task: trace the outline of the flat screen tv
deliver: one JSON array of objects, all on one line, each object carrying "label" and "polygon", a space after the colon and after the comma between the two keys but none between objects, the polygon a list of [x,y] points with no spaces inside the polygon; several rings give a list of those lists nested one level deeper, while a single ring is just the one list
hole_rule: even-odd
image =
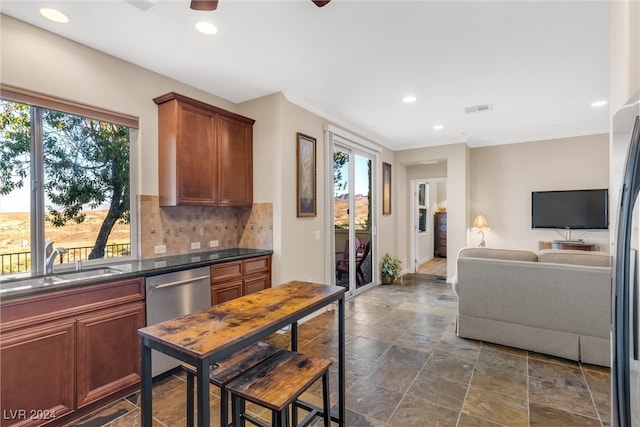
[{"label": "flat screen tv", "polygon": [[607,229],[609,224],[608,217],[608,189],[591,189],[589,190],[549,191],[536,191],[532,193],[531,205],[532,209],[531,221],[533,229]]}]

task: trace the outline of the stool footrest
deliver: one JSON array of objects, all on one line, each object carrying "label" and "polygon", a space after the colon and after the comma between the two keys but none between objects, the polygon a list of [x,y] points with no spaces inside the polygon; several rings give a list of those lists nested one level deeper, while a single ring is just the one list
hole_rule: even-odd
[{"label": "stool footrest", "polygon": [[247,421],[248,421],[254,425],[260,427],[271,427],[266,423],[252,416],[245,413],[240,416],[243,418]]},{"label": "stool footrest", "polygon": [[297,427],[304,427],[308,425],[313,421],[316,416],[323,417],[325,412],[320,408],[305,402],[299,400],[295,400],[292,405],[294,412],[298,408],[304,409],[310,412],[305,416],[305,418],[298,423]]}]

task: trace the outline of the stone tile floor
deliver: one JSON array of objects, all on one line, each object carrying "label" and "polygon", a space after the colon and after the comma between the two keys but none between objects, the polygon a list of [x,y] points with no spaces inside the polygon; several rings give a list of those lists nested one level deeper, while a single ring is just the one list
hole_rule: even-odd
[{"label": "stone tile floor", "polygon": [[[348,300],[346,306],[346,359],[348,426],[402,427],[447,426],[610,426],[610,376],[609,369],[551,357],[531,352],[458,338],[455,334],[456,299],[449,285],[437,277],[417,274],[404,277],[403,284],[379,286]],[[186,424],[185,405],[186,382],[183,374],[176,374],[154,384],[154,426],[182,426]],[[299,351],[336,359],[337,321],[335,311],[325,313],[299,326]],[[137,426],[140,419],[139,394],[134,394],[72,424],[76,426]],[[219,425],[219,392],[212,386],[212,425]],[[307,401],[320,405],[321,387],[315,383],[305,396]],[[286,347],[289,343],[289,334],[275,334],[268,341]],[[336,402],[337,371],[332,367],[332,403]],[[269,413],[249,405],[250,412],[265,418]]]}]

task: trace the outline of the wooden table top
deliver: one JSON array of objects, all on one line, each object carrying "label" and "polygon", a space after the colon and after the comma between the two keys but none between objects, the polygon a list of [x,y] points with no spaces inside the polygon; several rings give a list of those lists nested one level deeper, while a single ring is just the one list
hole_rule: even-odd
[{"label": "wooden table top", "polygon": [[250,336],[260,332],[286,319],[291,318],[302,311],[315,306],[321,307],[329,301],[338,300],[346,288],[298,281],[293,281],[229,301],[182,317],[139,329],[139,334],[153,341],[157,341],[200,359],[206,358]]}]

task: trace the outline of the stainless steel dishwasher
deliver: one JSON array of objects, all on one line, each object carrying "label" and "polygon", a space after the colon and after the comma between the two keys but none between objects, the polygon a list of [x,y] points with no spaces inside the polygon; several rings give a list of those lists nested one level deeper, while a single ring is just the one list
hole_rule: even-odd
[{"label": "stainless steel dishwasher", "polygon": [[[210,276],[209,266],[154,276],[145,277],[146,291],[146,314],[148,326],[181,316],[210,307],[211,303]],[[152,375],[156,376],[180,365],[178,360],[152,350]]]}]

